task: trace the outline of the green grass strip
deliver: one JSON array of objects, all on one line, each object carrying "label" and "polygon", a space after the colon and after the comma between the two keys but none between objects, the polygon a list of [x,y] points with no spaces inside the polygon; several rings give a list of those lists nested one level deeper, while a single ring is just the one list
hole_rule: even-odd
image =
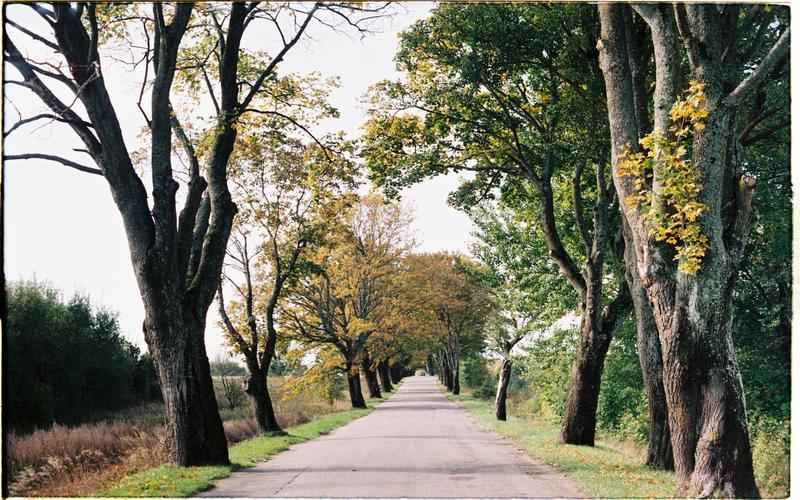
[{"label": "green grass strip", "polygon": [[674,497],[677,486],[672,472],[654,470],[644,465],[644,457],[641,450],[632,449],[610,439],[598,438],[594,447],[559,444],[560,429],[558,425],[538,419],[509,416],[507,422],[497,421],[492,402],[475,398],[469,395],[455,396],[448,394],[448,398],[459,403],[474,416],[479,424],[513,441],[532,457],[552,466],[565,473],[576,482],[587,495],[604,498],[639,498]]},{"label": "green grass strip", "polygon": [[288,449],[291,445],[314,439],[369,413],[384,399],[368,399],[368,408],[342,411],[326,415],[307,423],[286,429],[287,435],[257,437],[243,441],[229,448],[230,466],[203,466],[183,467],[164,465],[127,476],[110,489],[98,493],[94,496],[107,497],[187,497],[208,489],[212,486],[212,481],[230,476],[233,471],[243,467],[250,467]]}]

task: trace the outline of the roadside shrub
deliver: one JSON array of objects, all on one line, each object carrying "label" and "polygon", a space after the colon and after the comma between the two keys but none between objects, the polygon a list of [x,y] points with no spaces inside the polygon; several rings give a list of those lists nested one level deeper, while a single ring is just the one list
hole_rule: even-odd
[{"label": "roadside shrub", "polygon": [[627,319],[616,333],[609,348],[604,367],[598,404],[597,417],[598,428],[613,432],[620,438],[640,441],[647,439],[649,422],[646,398],[644,391],[640,365],[636,348],[636,330],[632,319]]},{"label": "roadside shrub", "polygon": [[515,370],[519,370],[519,375],[526,383],[535,396],[535,407],[539,416],[554,421],[560,420],[563,414],[565,402],[570,381],[570,373],[579,334],[576,330],[559,330],[548,334],[532,342],[530,346],[526,348],[526,352],[515,365]]},{"label": "roadside shrub", "polygon": [[235,412],[239,409],[247,406],[247,396],[244,390],[245,377],[240,376],[222,375],[213,377],[213,385],[215,394],[220,411],[227,410],[231,412]]},{"label": "roadside shrub", "polygon": [[464,359],[461,371],[463,384],[472,389],[478,389],[482,387],[487,379],[491,379],[486,363],[485,359],[479,356],[475,356]]},{"label": "roadside shrub", "polygon": [[473,393],[474,396],[481,399],[491,400],[491,399],[495,398],[497,389],[496,382],[491,379],[487,377],[480,386]]},{"label": "roadside shrub", "polygon": [[767,417],[762,417],[750,423],[754,470],[758,486],[763,497],[788,497],[790,490],[790,421],[771,419]]}]

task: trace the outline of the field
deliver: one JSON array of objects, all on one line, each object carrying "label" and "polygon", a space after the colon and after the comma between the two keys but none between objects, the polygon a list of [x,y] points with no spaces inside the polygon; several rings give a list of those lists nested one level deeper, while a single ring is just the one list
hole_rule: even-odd
[{"label": "field", "polygon": [[[167,460],[164,445],[164,414],[161,404],[148,404],[109,416],[104,420],[72,427],[57,425],[25,435],[7,434],[9,477],[9,494],[13,496],[84,496],[108,488],[124,477],[159,466]],[[349,409],[349,402],[342,400],[326,401],[309,394],[301,394],[290,397],[283,396],[280,389],[285,381],[281,377],[271,377],[269,381],[279,422],[283,428],[291,428],[311,421],[324,415]],[[220,399],[220,410],[229,444],[235,444],[257,435],[257,426],[250,417],[248,402],[242,398],[232,409]]]}]

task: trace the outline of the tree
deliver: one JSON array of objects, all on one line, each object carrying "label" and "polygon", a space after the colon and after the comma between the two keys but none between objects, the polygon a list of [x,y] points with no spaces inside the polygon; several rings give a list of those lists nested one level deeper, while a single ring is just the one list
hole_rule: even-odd
[{"label": "tree", "polygon": [[232,179],[236,187],[236,198],[242,209],[238,216],[237,230],[228,251],[229,266],[224,276],[237,293],[237,300],[226,309],[222,281],[218,288],[219,311],[229,344],[244,357],[249,374],[246,389],[256,421],[263,433],[281,432],[268,389],[267,378],[279,339],[276,323],[276,312],[286,283],[297,278],[305,267],[304,250],[322,244],[335,213],[347,205],[351,197],[345,193],[354,185],[352,164],[346,157],[346,145],[332,137],[310,145],[275,132],[272,124],[259,120],[245,133],[239,134],[243,142],[233,164]]},{"label": "tree", "polygon": [[[593,49],[597,19],[589,6],[573,5],[552,9],[546,5],[442,5],[404,34],[397,60],[406,77],[403,82],[381,82],[372,93],[372,117],[366,128],[364,154],[373,179],[390,194],[421,179],[447,172],[473,172],[475,176],[450,197],[453,202],[469,207],[501,187],[509,200],[514,198],[534,209],[550,255],[572,287],[581,311],[581,340],[577,350],[561,437],[564,443],[594,445],[597,401],[605,356],[614,332],[633,305],[623,273],[616,272],[623,254],[615,243],[618,228],[615,196],[608,175],[608,145],[601,129],[607,124],[602,111],[602,80]],[[578,237],[577,245],[568,245],[563,221],[557,217],[558,202],[566,194],[573,199],[569,225]],[[590,205],[593,216],[586,217]]]},{"label": "tree", "polygon": [[[736,119],[738,109],[787,62],[789,39],[786,11],[779,9],[764,17],[759,7],[696,5],[635,5],[634,9],[648,24],[657,67],[652,120],[636,104],[645,102],[646,90],[630,79],[629,58],[635,42],[629,40],[630,14],[625,5],[598,6],[602,29],[598,47],[605,81],[612,147],[613,178],[635,250],[635,272],[646,290],[659,336],[664,366],[663,373],[676,474],[689,493],[707,496],[717,491],[728,496],[757,497],[741,376],[736,361],[731,334],[732,291],[752,219],[752,199],[756,180],[744,171],[743,151]],[[687,90],[680,92],[686,74],[691,78]],[[651,133],[639,138],[639,130],[651,128]],[[685,55],[689,67],[680,66]]]},{"label": "tree", "polygon": [[568,284],[558,273],[548,255],[546,246],[537,233],[537,225],[528,223],[501,202],[493,206],[487,203],[473,209],[470,215],[478,229],[474,234],[477,240],[472,247],[472,252],[483,266],[473,268],[473,272],[483,285],[489,290],[498,310],[488,325],[486,341],[489,349],[500,356],[501,364],[495,401],[495,413],[498,420],[506,420],[506,401],[513,363],[511,353],[513,347],[530,333],[544,329],[564,315],[575,306]]},{"label": "tree", "polygon": [[[253,111],[258,97],[275,76],[276,68],[301,38],[313,20],[329,24],[323,17],[345,18],[358,29],[360,21],[347,15],[356,12],[373,12],[372,8],[355,5],[314,3],[306,6],[262,5],[258,2],[195,6],[189,2],[168,6],[155,2],[149,15],[144,5],[130,5],[130,12],[113,7],[82,2],[25,5],[38,15],[42,28],[29,29],[11,21],[4,35],[4,55],[21,79],[7,79],[5,85],[23,87],[34,93],[49,111],[17,121],[5,135],[28,123],[47,118],[68,125],[83,143],[80,149],[97,166],[88,166],[58,155],[34,153],[4,155],[5,160],[37,159],[56,162],[79,171],[104,176],[123,220],[132,262],[145,311],[144,334],[157,368],[168,420],[168,445],[171,462],[179,465],[228,464],[227,445],[214,394],[203,337],[206,315],[218,287],[226,247],[236,209],[228,190],[227,167],[234,149],[239,117]],[[138,100],[148,129],[152,207],[142,178],[138,176],[102,71],[101,47],[116,34],[135,37],[139,42],[124,41],[129,48],[145,45],[142,61],[145,66],[141,96],[149,84],[150,116]],[[214,115],[200,141],[193,141],[172,106],[173,83],[187,73],[194,75],[186,81],[206,83],[202,95],[213,103]],[[274,25],[282,41],[272,57],[247,56],[241,42],[249,26]],[[173,166],[175,137],[190,166],[182,210],[178,211],[178,183]],[[17,40],[24,36],[56,53],[52,61],[38,61],[25,57]],[[51,89],[50,82],[64,85],[85,111],[85,116]]]},{"label": "tree", "polygon": [[464,256],[440,252],[431,254],[410,254],[405,260],[406,271],[404,276],[408,304],[415,308],[415,319],[419,333],[433,340],[432,344],[434,360],[438,366],[442,383],[454,394],[460,394],[460,366],[462,355],[480,352],[483,346],[483,329],[486,319],[494,308],[486,289],[466,269],[471,265]]},{"label": "tree", "polygon": [[410,249],[412,242],[408,235],[409,216],[398,203],[389,203],[380,195],[372,194],[366,196],[340,215],[340,225],[331,231],[332,240],[328,246],[317,249],[309,258],[315,267],[315,272],[300,278],[290,288],[284,314],[293,339],[310,349],[333,347],[340,355],[340,362],[335,368],[346,373],[352,407],[365,407],[359,377],[359,364],[366,359],[366,346],[370,336],[381,330],[387,299],[391,294],[392,274],[396,272],[399,259]]}]

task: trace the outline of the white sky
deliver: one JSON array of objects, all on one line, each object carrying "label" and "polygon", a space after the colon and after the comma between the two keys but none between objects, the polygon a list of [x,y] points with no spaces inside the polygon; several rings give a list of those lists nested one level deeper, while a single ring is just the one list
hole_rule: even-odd
[{"label": "white sky", "polygon": [[[125,336],[145,348],[142,332],[143,309],[133,273],[122,222],[104,179],[72,170],[53,163],[31,160],[4,164],[5,212],[5,272],[7,281],[34,278],[47,281],[69,296],[76,291],[89,294],[94,303],[119,312],[120,325]],[[393,59],[397,46],[397,35],[416,20],[425,16],[431,7],[428,3],[405,3],[393,19],[383,22],[379,32],[361,39],[316,26],[311,33],[313,39],[297,45],[279,68],[283,73],[319,71],[323,77],[340,76],[342,86],[332,94],[331,101],[341,112],[340,119],[324,125],[320,131],[344,130],[355,136],[366,114],[359,101],[371,84],[383,79],[396,77]],[[422,251],[453,250],[467,252],[473,225],[465,215],[446,205],[446,196],[459,184],[456,175],[429,180],[406,191],[403,198],[414,209],[416,238]],[[57,126],[42,126],[34,124],[12,134],[3,146],[7,153],[48,152],[86,163],[85,159],[69,150],[81,145],[69,129]],[[129,149],[135,149],[143,120],[135,106],[139,80],[118,65],[104,64],[104,75],[120,119]],[[206,338],[209,359],[226,352],[217,322],[216,306],[209,310]],[[6,91],[26,117],[39,112],[42,108],[37,99],[23,89],[9,87]],[[9,17],[27,26],[40,23],[27,7],[9,6]],[[28,55],[36,59],[45,57],[40,45],[26,44]],[[6,123],[13,123],[17,116],[12,107],[5,105]],[[20,42],[26,37],[13,33]]]}]

